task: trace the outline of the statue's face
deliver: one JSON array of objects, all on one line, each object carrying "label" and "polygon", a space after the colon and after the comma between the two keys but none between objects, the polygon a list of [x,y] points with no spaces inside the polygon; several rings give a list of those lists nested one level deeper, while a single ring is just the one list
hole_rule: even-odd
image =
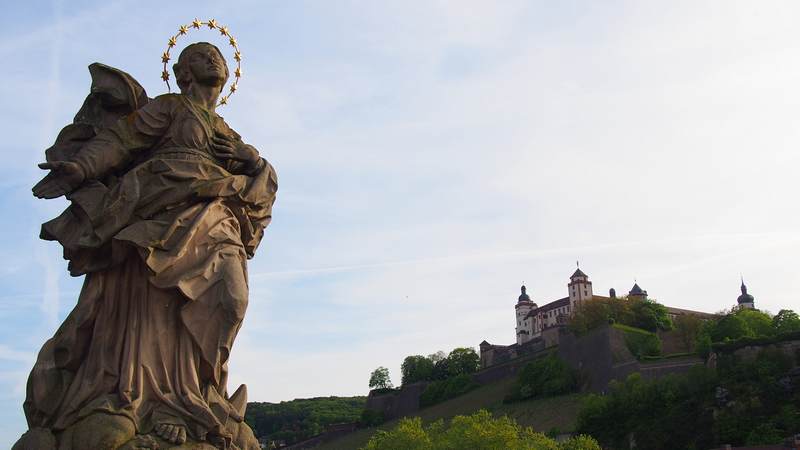
[{"label": "statue's face", "polygon": [[222,86],[226,80],[227,76],[227,70],[224,61],[216,48],[210,45],[199,45],[191,51],[188,57],[188,65],[195,81],[201,84],[212,86]]}]

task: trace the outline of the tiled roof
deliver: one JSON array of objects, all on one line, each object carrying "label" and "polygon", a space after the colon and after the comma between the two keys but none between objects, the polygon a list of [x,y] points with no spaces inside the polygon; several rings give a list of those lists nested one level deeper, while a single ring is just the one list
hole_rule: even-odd
[{"label": "tiled roof", "polygon": [[636,282],[629,292],[629,295],[642,295],[646,292],[642,290]]},{"label": "tiled roof", "polygon": [[711,318],[716,316],[716,314],[697,311],[685,309],[666,306],[666,308],[669,314],[678,315],[695,315],[702,318]]},{"label": "tiled roof", "polygon": [[531,310],[526,316],[526,318],[534,316],[540,313],[545,313],[554,309],[561,307],[568,306],[570,303],[569,297],[564,297],[566,298],[559,299],[544,305],[536,309]]},{"label": "tiled roof", "polygon": [[578,268],[573,274],[570,278],[571,279],[573,279],[577,277],[582,277],[587,278],[589,277]]}]

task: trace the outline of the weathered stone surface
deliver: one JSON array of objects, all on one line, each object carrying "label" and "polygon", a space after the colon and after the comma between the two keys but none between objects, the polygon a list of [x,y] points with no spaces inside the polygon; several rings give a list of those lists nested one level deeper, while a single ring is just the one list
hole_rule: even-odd
[{"label": "weathered stone surface", "polygon": [[56,450],[56,440],[53,434],[49,430],[40,428],[35,428],[25,432],[18,441],[12,448],[12,450]]},{"label": "weathered stone surface", "polygon": [[[247,259],[253,255],[270,220],[277,189],[275,170],[214,111],[229,72],[220,51],[208,42],[187,46],[173,67],[181,93],[149,99],[141,86],[125,72],[99,64],[91,65],[92,90],[72,123],[62,130],[40,167],[50,171],[32,190],[38,198],[54,198],[66,195],[71,204],[60,216],[42,225],[41,237],[61,244],[72,275],[87,275],[77,304],[54,336],[43,345],[30,376],[24,410],[32,430],[22,437],[14,449],[105,450],[155,448],[154,435],[160,448],[215,448],[227,441],[240,450],[258,449],[258,443],[243,419],[246,402],[245,388],[229,396],[227,362],[248,304]],[[153,436],[136,436],[137,428]]]},{"label": "weathered stone surface", "polygon": [[70,442],[62,442],[59,450],[77,450],[81,449],[104,450],[115,450],[121,447],[135,436],[135,426],[131,420],[122,416],[99,413],[95,413],[81,420],[71,427]]}]

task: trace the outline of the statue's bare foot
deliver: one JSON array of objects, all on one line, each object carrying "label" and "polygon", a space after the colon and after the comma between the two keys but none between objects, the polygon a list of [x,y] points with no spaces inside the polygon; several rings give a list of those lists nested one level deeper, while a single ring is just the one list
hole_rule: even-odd
[{"label": "statue's bare foot", "polygon": [[158,450],[159,446],[155,439],[149,435],[136,435],[132,440],[128,442],[122,447],[118,450]]},{"label": "statue's bare foot", "polygon": [[155,426],[154,432],[161,438],[173,444],[179,445],[185,443],[187,437],[185,428],[183,425],[165,424],[160,424]]}]

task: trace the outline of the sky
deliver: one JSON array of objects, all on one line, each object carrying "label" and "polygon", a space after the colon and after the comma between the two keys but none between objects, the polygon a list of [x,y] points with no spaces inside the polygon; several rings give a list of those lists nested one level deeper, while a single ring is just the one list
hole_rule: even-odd
[{"label": "sky", "polygon": [[[83,279],[69,277],[58,244],[38,240],[39,225],[60,213],[65,200],[36,200],[29,191],[43,174],[36,166],[62,127],[71,122],[91,86],[87,65],[96,61],[126,70],[154,97],[167,91],[160,79],[160,56],[179,25],[212,18],[229,27],[243,52],[241,88],[219,113],[276,168],[280,185],[271,226],[249,267],[251,295],[247,316],[231,355],[229,390],[247,383],[250,401],[279,401],[318,396],[367,395],[370,371],[385,365],[398,385],[403,357],[489,343],[514,343],[514,306],[522,282],[539,305],[563,297],[577,260],[598,294],[627,292],[636,280],[654,299],[671,306],[713,312],[734,306],[742,275],[759,308],[775,313],[782,308],[800,309],[797,291],[800,214],[795,193],[800,192],[800,29],[796,25],[800,3],[789,1],[502,1],[445,0],[323,1],[32,1],[6,6],[0,40],[6,82],[1,84],[0,234],[0,447],[8,448],[26,428],[22,409],[27,375],[40,348],[74,306]],[[218,43],[232,62],[232,54],[216,32],[195,30],[189,38]]]}]

